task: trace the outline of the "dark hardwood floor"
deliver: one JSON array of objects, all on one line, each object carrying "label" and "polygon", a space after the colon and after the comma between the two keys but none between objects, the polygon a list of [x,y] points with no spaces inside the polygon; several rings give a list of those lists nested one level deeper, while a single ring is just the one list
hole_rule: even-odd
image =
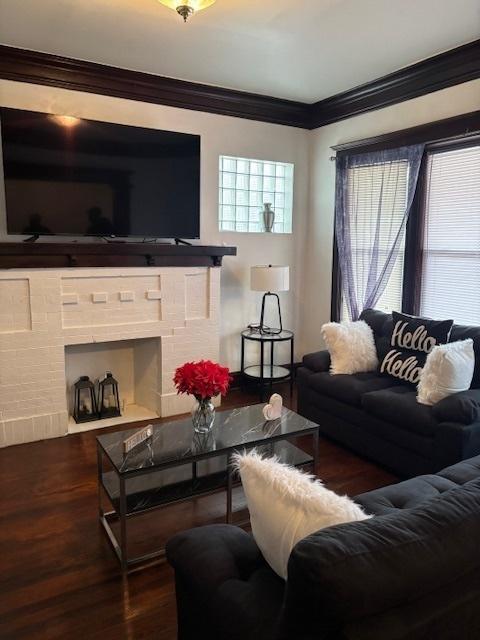
[{"label": "dark hardwood floor", "polygon": [[[173,640],[176,636],[176,618],[173,573],[166,563],[156,565],[122,578],[116,558],[97,522],[97,500],[95,436],[100,432],[92,431],[57,439],[16,446],[0,450],[0,549],[0,640],[30,639],[35,640],[87,640]],[[222,521],[225,505],[225,495],[221,493],[177,505],[142,516],[133,525],[138,543],[160,544],[178,530],[214,521]],[[329,487],[339,492],[352,495],[394,482],[396,478],[380,468],[325,440],[321,440],[319,475]],[[257,402],[257,396],[233,390],[222,404],[224,408]],[[245,507],[241,489],[237,489],[233,506],[238,509]],[[300,445],[308,449],[310,439],[306,437]],[[288,398],[287,387],[278,390]]]}]

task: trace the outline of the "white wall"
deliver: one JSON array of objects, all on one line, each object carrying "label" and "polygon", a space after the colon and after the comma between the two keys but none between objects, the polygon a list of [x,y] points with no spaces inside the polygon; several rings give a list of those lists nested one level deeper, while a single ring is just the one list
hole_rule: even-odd
[{"label": "white wall", "polygon": [[302,353],[314,351],[322,347],[320,326],[330,318],[332,260],[335,184],[335,163],[329,160],[334,153],[331,146],[407,128],[480,109],[480,80],[476,80],[433,93],[389,107],[332,124],[311,132],[309,161],[310,173],[310,199],[304,262],[305,282],[302,293],[301,340],[299,347]]},{"label": "white wall", "polygon": [[[260,294],[249,291],[249,266],[255,264],[288,264],[291,268],[291,291],[282,295],[282,308],[285,326],[298,332],[301,301],[299,281],[305,235],[308,199],[308,144],[309,132],[300,129],[198,112],[55,88],[0,80],[0,106],[53,113],[201,135],[201,243],[206,244],[225,244],[237,246],[238,254],[235,258],[225,257],[221,280],[221,361],[235,371],[239,369],[240,332],[249,322],[258,321]],[[227,233],[218,231],[218,157],[222,154],[295,163],[293,235]],[[4,185],[0,181],[0,239],[5,239],[5,216]],[[287,353],[282,353],[279,357],[285,362]]]},{"label": "white wall", "polygon": [[[85,93],[8,81],[0,81],[0,105],[46,112],[70,114],[81,117],[202,135],[201,176],[201,242],[205,244],[230,244],[238,247],[238,255],[234,258],[225,257],[221,280],[221,360],[235,371],[239,369],[239,332],[250,322],[258,320],[261,295],[249,291],[249,265],[270,263],[289,264],[291,268],[291,291],[281,295],[284,326],[296,330],[296,358],[321,347],[320,326],[330,318],[332,251],[334,206],[335,163],[328,160],[333,153],[330,146],[406,128],[475,110],[480,107],[480,79],[460,85],[340,122],[310,132],[299,129]],[[218,156],[222,154],[291,162],[295,164],[293,235],[242,234],[218,231]],[[0,181],[0,239],[5,233],[5,211],[3,185]],[[285,350],[279,357],[284,361],[289,360]]]}]

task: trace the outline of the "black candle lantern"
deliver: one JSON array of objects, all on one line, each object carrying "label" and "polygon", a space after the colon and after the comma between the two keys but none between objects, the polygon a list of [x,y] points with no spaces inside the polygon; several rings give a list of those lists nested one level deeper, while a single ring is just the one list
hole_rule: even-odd
[{"label": "black candle lantern", "polygon": [[112,373],[107,371],[104,377],[99,381],[98,402],[99,418],[107,418],[119,416],[121,415],[120,404],[117,380],[113,377]]},{"label": "black candle lantern", "polygon": [[94,385],[88,376],[81,376],[74,385],[74,403],[73,416],[76,423],[81,423],[96,420],[98,419],[98,413]]}]

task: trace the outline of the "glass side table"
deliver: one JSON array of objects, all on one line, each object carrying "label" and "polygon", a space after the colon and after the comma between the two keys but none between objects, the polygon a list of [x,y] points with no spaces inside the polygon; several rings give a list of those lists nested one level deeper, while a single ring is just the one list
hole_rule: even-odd
[{"label": "glass side table", "polygon": [[[294,333],[285,329],[280,334],[264,334],[254,329],[245,329],[241,335],[241,374],[244,379],[254,381],[259,384],[259,389],[260,401],[263,401],[264,391],[265,386],[269,385],[270,391],[272,390],[273,382],[290,380],[290,394],[293,395],[294,374]],[[260,344],[260,361],[259,365],[245,366],[245,341],[252,341]],[[277,343],[290,342],[290,363],[289,367],[275,364],[275,359],[274,348]],[[265,345],[269,346],[270,355],[268,363],[265,359]]]}]

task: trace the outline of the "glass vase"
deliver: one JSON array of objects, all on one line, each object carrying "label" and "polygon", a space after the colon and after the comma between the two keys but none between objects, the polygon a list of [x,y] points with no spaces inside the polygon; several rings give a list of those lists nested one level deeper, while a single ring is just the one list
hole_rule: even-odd
[{"label": "glass vase", "polygon": [[264,228],[265,232],[272,233],[275,219],[275,212],[271,208],[271,203],[264,203],[264,209],[262,212]]},{"label": "glass vase", "polygon": [[197,402],[192,411],[192,420],[195,432],[201,434],[209,433],[214,423],[215,415],[215,408],[211,400],[208,396],[207,398],[196,398]]}]

